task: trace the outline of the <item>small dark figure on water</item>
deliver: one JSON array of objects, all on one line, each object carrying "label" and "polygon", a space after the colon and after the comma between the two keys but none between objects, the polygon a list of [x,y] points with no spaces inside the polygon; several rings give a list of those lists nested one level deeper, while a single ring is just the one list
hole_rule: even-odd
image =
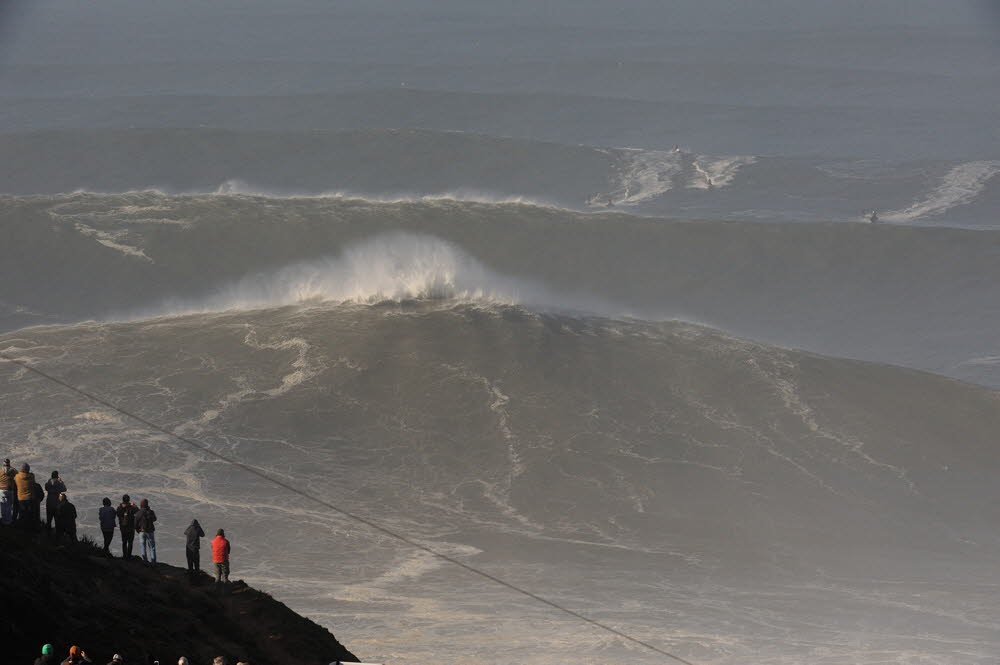
[{"label": "small dark figure on water", "polygon": [[61,542],[63,535],[68,536],[70,541],[75,543],[77,541],[76,532],[76,524],[77,512],[75,506],[68,499],[65,493],[58,494],[58,503],[55,510],[56,538],[56,542]]},{"label": "small dark figure on water", "polygon": [[872,210],[869,216],[868,217],[868,221],[873,224],[875,224],[879,222],[879,217],[876,210]]},{"label": "small dark figure on water", "polygon": [[122,501],[116,511],[122,543],[122,555],[123,559],[128,560],[132,557],[133,544],[135,533],[135,516],[139,509],[131,501],[128,494],[122,496]]},{"label": "small dark figure on water", "polygon": [[231,547],[230,542],[226,539],[224,529],[219,529],[216,536],[212,542],[213,563],[215,564],[216,572],[216,584],[221,582],[228,583],[230,569],[229,558]]},{"label": "small dark figure on water", "polygon": [[148,499],[142,499],[140,503],[140,509],[136,515],[135,526],[136,524],[136,531],[140,533],[142,553],[142,557],[144,561],[157,562],[155,538],[155,522],[157,518],[155,512],[150,508]]},{"label": "small dark figure on water", "polygon": [[53,521],[59,504],[59,495],[67,491],[66,487],[59,475],[59,471],[53,470],[50,478],[46,483],[44,487],[46,494],[46,499],[45,503],[46,511],[46,529],[51,530]]},{"label": "small dark figure on water", "polygon": [[206,536],[197,519],[193,519],[191,523],[184,532],[186,539],[186,546],[187,568],[190,574],[200,570],[200,539]]},{"label": "small dark figure on water", "polygon": [[102,501],[102,506],[99,510],[99,523],[103,538],[103,550],[106,556],[111,556],[110,549],[110,544],[113,538],[116,519],[116,510],[112,507],[111,500],[106,497]]}]

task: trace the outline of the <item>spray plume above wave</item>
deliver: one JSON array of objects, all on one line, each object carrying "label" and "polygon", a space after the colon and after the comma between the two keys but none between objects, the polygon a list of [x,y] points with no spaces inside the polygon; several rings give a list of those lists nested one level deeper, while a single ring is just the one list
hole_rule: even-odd
[{"label": "spray plume above wave", "polygon": [[433,236],[408,233],[387,233],[346,248],[338,256],[292,264],[272,272],[252,274],[222,288],[201,301],[187,302],[169,301],[162,306],[141,314],[141,319],[153,316],[270,308],[282,306],[332,302],[368,304],[417,300],[445,300],[493,305],[521,305],[535,309],[549,311],[609,312],[611,308],[595,299],[559,295],[530,280],[511,277],[494,272],[453,244]]}]

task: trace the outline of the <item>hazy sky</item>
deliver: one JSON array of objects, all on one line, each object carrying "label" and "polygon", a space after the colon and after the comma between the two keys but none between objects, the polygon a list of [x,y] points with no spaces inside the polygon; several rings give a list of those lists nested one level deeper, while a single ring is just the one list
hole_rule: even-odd
[{"label": "hazy sky", "polygon": [[[570,45],[571,37],[558,28],[575,27],[666,31],[720,31],[814,29],[960,25],[989,33],[1000,31],[997,5],[989,0],[844,0],[830,1],[756,0],[750,3],[735,3],[730,0],[626,0],[618,3],[605,0],[511,0],[502,3],[461,0],[283,0],[279,3],[241,0],[95,0],[0,0],[0,58],[9,63],[51,63],[285,59],[322,59],[327,56],[342,58],[344,44],[367,45],[360,56],[381,45],[390,55],[401,36],[415,38],[425,31],[446,32],[459,41],[468,30],[502,29],[520,25],[533,30],[533,39],[554,52]],[[428,53],[449,45],[432,40],[422,44]]]}]

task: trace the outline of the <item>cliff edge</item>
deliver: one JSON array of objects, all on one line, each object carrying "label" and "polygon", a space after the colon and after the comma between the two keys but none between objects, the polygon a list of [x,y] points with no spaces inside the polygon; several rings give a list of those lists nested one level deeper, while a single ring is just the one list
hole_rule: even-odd
[{"label": "cliff edge", "polygon": [[96,665],[104,665],[118,652],[128,665],[149,665],[156,659],[163,665],[175,664],[180,656],[187,656],[193,664],[211,663],[215,656],[224,655],[229,663],[245,661],[253,665],[326,665],[334,661],[359,661],[330,632],[266,594],[237,581],[219,590],[204,572],[192,578],[182,568],[105,557],[100,549],[88,543],[55,546],[45,534],[25,534],[12,528],[0,528],[0,590],[0,636],[5,662],[31,664],[38,655],[43,644],[52,643],[61,661],[71,645],[80,645]]}]

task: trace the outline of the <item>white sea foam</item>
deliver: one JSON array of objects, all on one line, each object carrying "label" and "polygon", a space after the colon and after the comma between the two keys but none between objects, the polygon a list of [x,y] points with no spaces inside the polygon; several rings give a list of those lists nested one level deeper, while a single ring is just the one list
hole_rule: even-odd
[{"label": "white sea foam", "polygon": [[693,162],[694,173],[688,182],[687,188],[700,189],[720,188],[730,185],[740,169],[755,162],[757,158],[750,156],[725,156],[715,157],[697,156]]},{"label": "white sea foam", "polygon": [[558,208],[556,203],[539,198],[517,195],[499,195],[482,190],[463,188],[432,193],[423,193],[399,192],[374,195],[339,189],[316,191],[285,190],[257,187],[237,179],[232,179],[224,182],[210,192],[197,191],[187,192],[186,195],[255,196],[278,199],[340,199],[389,204],[429,202],[450,202],[493,204],[521,204],[539,207]]},{"label": "white sea foam", "polygon": [[593,197],[588,204],[595,206],[605,205],[609,203],[627,206],[636,205],[657,198],[673,188],[675,177],[683,171],[682,157],[684,153],[673,151],[653,151],[630,149],[623,152],[624,158],[617,181],[617,187],[611,192]]},{"label": "white sea foam", "polygon": [[123,231],[113,233],[99,230],[77,222],[74,226],[79,233],[94,238],[99,244],[122,253],[128,256],[136,257],[149,262],[154,262],[142,249],[119,242],[127,233]]},{"label": "white sea foam", "polygon": [[1000,161],[977,161],[960,164],[954,167],[944,176],[943,181],[924,198],[904,209],[879,213],[882,220],[893,222],[907,222],[926,217],[940,214],[954,207],[970,203],[983,189],[988,181],[1000,172]]}]

